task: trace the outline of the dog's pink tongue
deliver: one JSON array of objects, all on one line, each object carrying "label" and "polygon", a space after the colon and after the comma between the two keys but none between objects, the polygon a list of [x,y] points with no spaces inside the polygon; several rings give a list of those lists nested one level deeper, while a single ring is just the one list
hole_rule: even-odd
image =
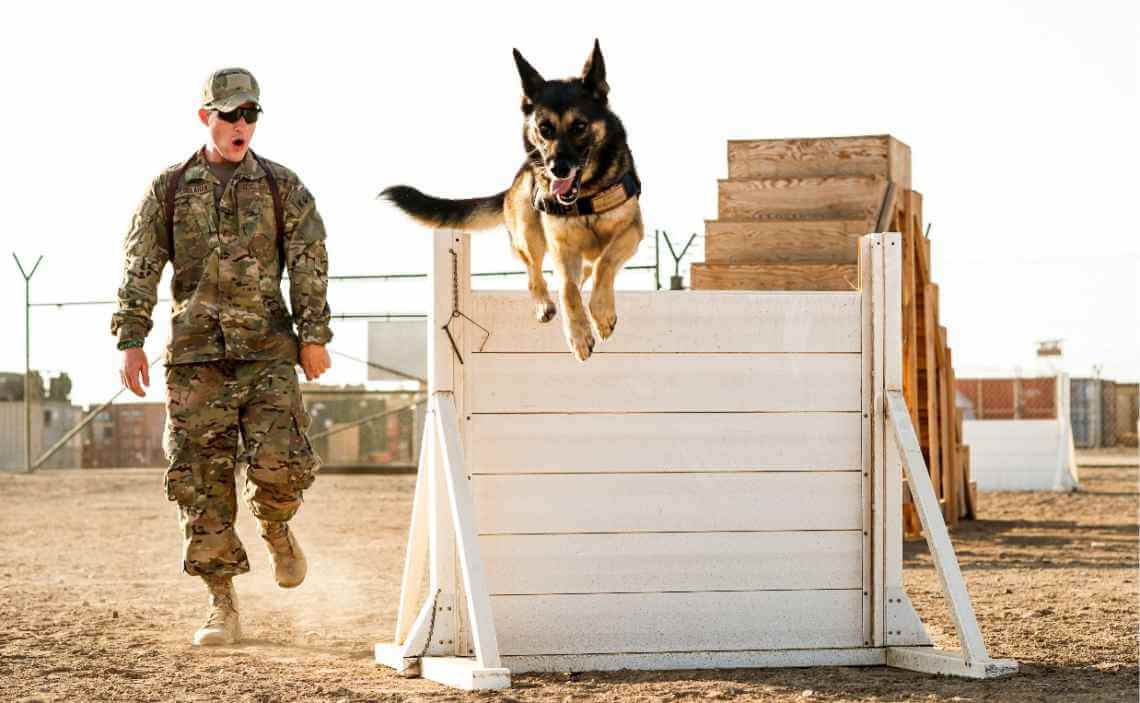
[{"label": "dog's pink tongue", "polygon": [[567,178],[565,179],[553,179],[551,185],[552,192],[557,195],[563,195],[570,191],[572,186],[573,178]]}]

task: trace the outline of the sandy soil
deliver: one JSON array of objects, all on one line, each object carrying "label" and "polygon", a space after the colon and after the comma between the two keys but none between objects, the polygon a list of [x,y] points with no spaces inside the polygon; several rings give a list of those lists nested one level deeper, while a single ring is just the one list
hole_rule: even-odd
[{"label": "sandy soil", "polygon": [[[163,499],[160,471],[72,471],[0,478],[0,701],[448,701],[571,701],[790,700],[1137,701],[1138,602],[1137,469],[1101,467],[1082,471],[1085,489],[1078,494],[1014,493],[981,495],[982,520],[961,526],[953,536],[992,656],[1020,659],[1023,673],[999,682],[971,682],[891,670],[882,667],[516,676],[512,691],[464,695],[418,679],[402,679],[372,663],[371,644],[391,637],[413,479],[409,477],[322,476],[294,524],[312,561],[309,580],[298,590],[285,592],[273,585],[265,554],[246,514],[239,529],[250,551],[255,571],[238,581],[246,641],[241,647],[199,651],[187,643],[204,614],[204,586],[179,572],[179,536],[173,507]],[[923,544],[907,543],[905,570],[911,596],[941,646],[954,646],[954,633]]]}]

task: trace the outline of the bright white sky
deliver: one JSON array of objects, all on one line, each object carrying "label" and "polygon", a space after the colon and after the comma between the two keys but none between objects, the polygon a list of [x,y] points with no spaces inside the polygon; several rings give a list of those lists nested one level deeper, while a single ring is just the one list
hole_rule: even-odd
[{"label": "bright white sky", "polygon": [[[959,376],[996,368],[1031,367],[1035,339],[1064,338],[1066,370],[1081,376],[1099,364],[1107,378],[1140,378],[1140,243],[1132,209],[1137,199],[1137,15],[1132,2],[1026,3],[686,3],[672,11],[660,3],[258,3],[21,3],[7,8],[0,36],[4,83],[3,250],[45,259],[33,282],[34,301],[112,299],[120,277],[121,241],[134,207],[157,171],[191,153],[206,136],[195,115],[201,82],[213,68],[248,66],[260,80],[265,113],[253,146],[295,170],[310,185],[327,225],[333,274],[423,271],[428,263],[425,232],[372,199],[383,186],[405,182],[451,197],[490,194],[505,187],[521,159],[519,85],[509,49],[517,46],[547,78],[577,74],[596,35],[602,41],[615,108],[627,126],[645,189],[642,204],[648,227],[686,236],[716,216],[716,179],[726,176],[726,139],[892,133],[913,148],[913,186],[924,194],[942,311]],[[111,307],[33,310],[33,367],[71,372],[76,400],[94,403],[117,389],[117,357],[108,328]],[[420,288],[341,283],[330,293],[335,312],[421,311],[426,301]],[[9,259],[2,286],[0,370],[23,370],[22,280]],[[476,269],[515,268],[501,232],[477,239]],[[338,323],[336,344],[349,353],[364,354],[365,323]],[[335,358],[337,381],[361,380],[364,374],[350,362]],[[148,353],[159,353],[167,326],[160,323],[148,342]]]}]

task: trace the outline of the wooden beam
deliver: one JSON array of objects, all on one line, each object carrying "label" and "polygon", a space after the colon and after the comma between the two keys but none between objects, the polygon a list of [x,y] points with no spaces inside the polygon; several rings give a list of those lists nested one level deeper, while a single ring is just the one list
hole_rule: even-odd
[{"label": "wooden beam", "polygon": [[777,264],[724,266],[693,263],[691,267],[691,284],[693,289],[702,290],[818,290],[847,291],[857,289],[857,265],[815,264]]},{"label": "wooden beam", "polygon": [[857,260],[857,245],[859,237],[871,231],[872,223],[865,219],[829,219],[825,220],[767,221],[705,221],[705,263],[718,265],[811,263],[818,264],[855,264]]},{"label": "wooden beam", "polygon": [[937,307],[938,286],[929,283],[925,286],[923,302],[923,322],[922,337],[924,364],[920,378],[920,390],[924,397],[920,397],[920,403],[925,409],[923,423],[926,442],[923,447],[932,480],[936,490],[940,490],[942,478],[939,380],[937,357],[938,344]]},{"label": "wooden beam", "polygon": [[902,212],[899,224],[902,236],[903,296],[903,366],[904,370],[903,391],[914,420],[917,426],[918,420],[918,353],[917,330],[916,271],[917,264],[915,247],[916,233],[910,221],[909,210],[910,197],[908,192],[900,200]]},{"label": "wooden beam", "polygon": [[[952,411],[953,395],[948,368],[945,327],[939,325],[936,352],[938,371],[939,436],[942,475],[941,496],[944,502],[944,517],[949,528],[956,526],[958,518],[957,496],[956,447],[952,436],[953,418]],[[939,310],[935,307],[936,317]]]},{"label": "wooden beam", "polygon": [[879,213],[887,187],[887,181],[881,178],[861,176],[837,176],[830,177],[731,179],[719,181],[718,196],[718,218],[722,220],[821,219],[874,219]]},{"label": "wooden beam", "polygon": [[769,177],[783,178],[836,175],[859,176],[877,176],[894,182],[907,189],[911,188],[911,163],[910,150],[907,145],[888,135],[874,135],[833,138],[749,140],[729,140],[728,145],[728,170],[730,178]]}]

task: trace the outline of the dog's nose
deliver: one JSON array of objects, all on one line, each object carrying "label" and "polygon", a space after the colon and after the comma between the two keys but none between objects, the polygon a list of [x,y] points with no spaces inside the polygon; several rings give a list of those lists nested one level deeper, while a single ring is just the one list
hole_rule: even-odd
[{"label": "dog's nose", "polygon": [[568,160],[561,158],[555,158],[551,165],[551,172],[555,177],[560,179],[568,177],[571,172],[571,166]]}]

